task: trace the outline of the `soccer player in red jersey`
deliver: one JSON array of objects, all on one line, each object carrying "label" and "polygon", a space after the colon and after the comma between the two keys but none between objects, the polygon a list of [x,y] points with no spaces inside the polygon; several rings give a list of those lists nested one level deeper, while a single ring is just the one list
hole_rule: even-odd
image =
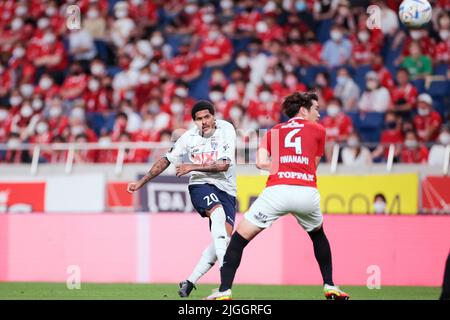
[{"label": "soccer player in red jersey", "polygon": [[275,126],[265,135],[257,152],[257,168],[270,171],[266,187],[245,215],[245,219],[240,223],[232,237],[226,252],[221,270],[221,284],[219,290],[213,292],[206,300],[230,300],[232,295],[231,287],[245,247],[255,236],[268,227],[280,217],[288,213],[293,214],[298,222],[309,235],[313,243],[315,256],[322,274],[324,285],[324,293],[327,299],[349,299],[348,295],[333,284],[332,276],[332,257],[329,243],[322,227],[323,217],[320,208],[320,197],[316,183],[316,170],[324,151],[326,133],[324,128],[318,123],[319,113],[318,96],[314,93],[300,93],[296,92],[286,97],[282,105],[283,111],[291,120]]}]

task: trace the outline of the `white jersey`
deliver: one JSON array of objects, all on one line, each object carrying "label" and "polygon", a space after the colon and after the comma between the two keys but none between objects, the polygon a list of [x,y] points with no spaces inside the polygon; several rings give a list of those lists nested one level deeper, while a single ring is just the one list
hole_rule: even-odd
[{"label": "white jersey", "polygon": [[166,158],[174,165],[184,163],[203,164],[212,163],[222,159],[227,159],[231,162],[227,171],[217,173],[193,171],[188,184],[210,184],[214,185],[221,190],[235,197],[236,197],[235,149],[236,145],[236,133],[234,127],[229,122],[222,120],[216,120],[216,128],[214,134],[207,138],[202,136],[200,130],[196,127],[185,132],[176,142],[172,149],[166,154]]}]

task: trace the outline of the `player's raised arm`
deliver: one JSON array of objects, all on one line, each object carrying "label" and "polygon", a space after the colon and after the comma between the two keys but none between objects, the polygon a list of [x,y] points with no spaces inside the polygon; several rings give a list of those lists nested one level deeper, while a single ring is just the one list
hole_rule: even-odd
[{"label": "player's raised arm", "polygon": [[138,190],[148,182],[155,177],[162,173],[170,164],[169,160],[165,157],[163,157],[157,161],[152,167],[139,181],[131,183],[128,184],[127,190],[130,194]]}]

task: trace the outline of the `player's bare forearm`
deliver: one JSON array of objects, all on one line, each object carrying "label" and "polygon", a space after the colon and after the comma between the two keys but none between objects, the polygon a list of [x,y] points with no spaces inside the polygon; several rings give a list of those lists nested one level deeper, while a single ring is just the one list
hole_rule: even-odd
[{"label": "player's bare forearm", "polygon": [[229,161],[222,160],[224,161],[219,161],[214,163],[206,164],[186,164],[178,165],[176,169],[176,174],[177,176],[181,176],[186,174],[192,171],[207,172],[214,173],[223,172],[227,171],[230,165]]},{"label": "player's bare forearm", "polygon": [[165,157],[163,157],[157,161],[152,167],[139,181],[132,183],[128,184],[127,191],[131,193],[138,190],[148,182],[163,172],[170,164],[169,160]]},{"label": "player's bare forearm", "polygon": [[142,180],[144,184],[148,182],[160,174],[169,167],[170,163],[168,159],[165,157],[163,157],[157,161],[152,167],[144,176],[141,180]]}]

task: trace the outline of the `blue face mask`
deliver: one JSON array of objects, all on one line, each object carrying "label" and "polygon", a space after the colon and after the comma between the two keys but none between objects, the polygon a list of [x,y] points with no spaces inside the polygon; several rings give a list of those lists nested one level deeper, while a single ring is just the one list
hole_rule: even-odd
[{"label": "blue face mask", "polygon": [[342,85],[344,85],[347,81],[347,77],[343,76],[339,76],[336,78],[337,84]]},{"label": "blue face mask", "polygon": [[306,10],[306,3],[303,1],[297,1],[295,5],[297,12],[301,12]]}]

